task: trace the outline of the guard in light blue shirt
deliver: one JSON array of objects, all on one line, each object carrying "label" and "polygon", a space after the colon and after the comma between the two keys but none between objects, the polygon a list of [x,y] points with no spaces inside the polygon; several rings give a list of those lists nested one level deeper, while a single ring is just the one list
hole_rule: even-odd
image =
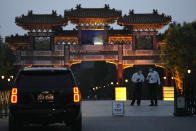
[{"label": "guard in light blue shirt", "polygon": [[141,70],[139,70],[139,71],[133,74],[132,79],[131,79],[134,84],[133,99],[131,103],[131,106],[133,106],[135,102],[136,98],[137,100],[137,105],[140,106],[141,100],[142,86],[143,81],[144,83],[144,77]]},{"label": "guard in light blue shirt", "polygon": [[157,106],[157,89],[159,84],[160,86],[160,78],[158,72],[154,71],[151,67],[149,70],[149,72],[147,78],[146,78],[148,82],[149,90],[149,91],[151,102],[150,106],[155,106],[153,105]]}]

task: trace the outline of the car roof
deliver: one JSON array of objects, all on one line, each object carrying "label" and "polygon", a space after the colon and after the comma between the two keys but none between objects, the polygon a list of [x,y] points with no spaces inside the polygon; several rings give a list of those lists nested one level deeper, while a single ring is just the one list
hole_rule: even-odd
[{"label": "car roof", "polygon": [[49,70],[58,71],[66,71],[71,70],[67,67],[31,67],[29,68],[24,68],[23,71],[51,71]]}]

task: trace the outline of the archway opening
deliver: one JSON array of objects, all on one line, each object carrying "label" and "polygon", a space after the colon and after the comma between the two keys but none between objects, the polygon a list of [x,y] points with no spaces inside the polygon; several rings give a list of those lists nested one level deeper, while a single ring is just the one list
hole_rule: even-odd
[{"label": "archway opening", "polygon": [[91,62],[87,61],[83,61],[82,63],[72,65],[71,68],[77,80],[80,84],[83,99],[114,99],[114,87],[116,86],[117,82],[117,70],[115,64],[107,63],[104,61],[95,61]]}]

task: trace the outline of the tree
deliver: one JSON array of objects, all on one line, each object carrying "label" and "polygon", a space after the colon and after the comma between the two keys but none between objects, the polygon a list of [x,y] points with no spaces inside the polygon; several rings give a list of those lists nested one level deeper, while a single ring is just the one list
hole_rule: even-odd
[{"label": "tree", "polygon": [[183,25],[174,23],[170,24],[169,29],[166,31],[164,40],[165,44],[162,48],[162,51],[164,55],[163,54],[162,59],[166,65],[168,67],[175,77],[177,84],[178,89],[181,89],[182,87],[182,81],[188,69],[192,69],[192,70],[196,68],[196,20],[195,22],[189,23],[184,23]]},{"label": "tree", "polygon": [[5,42],[4,44],[1,40],[0,45],[0,74],[9,74],[7,73],[11,71],[16,67],[13,65],[14,61],[14,56],[12,51],[8,46]]},{"label": "tree", "polygon": [[[7,77],[16,73],[17,69],[16,71],[16,66],[13,65],[15,57],[14,56],[12,51],[8,46],[8,44],[1,41],[0,42],[0,76],[3,75],[5,75]],[[0,78],[0,90],[4,90],[8,88],[8,85],[7,80],[1,80]]]}]

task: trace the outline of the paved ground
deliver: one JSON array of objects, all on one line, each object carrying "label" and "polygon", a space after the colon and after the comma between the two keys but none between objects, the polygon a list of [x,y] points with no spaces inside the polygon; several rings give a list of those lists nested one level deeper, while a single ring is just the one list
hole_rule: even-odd
[{"label": "paved ground", "polygon": [[[141,105],[139,106],[138,107],[135,103],[135,106],[130,106],[130,101],[125,102],[125,116],[171,116],[173,115],[173,111],[174,107],[173,106],[174,102],[172,101],[159,101],[159,106],[155,107],[155,106],[152,107],[148,105],[150,105],[150,101],[144,100],[146,101],[141,101]],[[83,109],[82,107],[83,116],[86,117],[106,116],[112,116],[112,102],[114,101],[109,101],[110,100],[106,101],[83,101],[82,105]]]},{"label": "paved ground", "polygon": [[[130,101],[126,102],[125,105],[125,116],[112,116],[112,111],[111,104],[112,106],[112,101],[84,101],[82,105],[83,105],[82,109],[83,115],[83,131],[145,131],[187,131],[185,130],[192,131],[196,131],[196,117],[173,117],[173,102],[168,102],[160,101],[158,107],[149,107],[149,101],[143,101],[141,106],[135,106],[133,107],[129,106]],[[59,125],[56,127],[53,125],[47,127],[35,126],[28,128],[26,128],[26,130],[31,131],[66,131],[70,131],[70,129],[65,127],[61,125]],[[7,131],[8,128],[7,119],[0,119],[0,131]]]}]

